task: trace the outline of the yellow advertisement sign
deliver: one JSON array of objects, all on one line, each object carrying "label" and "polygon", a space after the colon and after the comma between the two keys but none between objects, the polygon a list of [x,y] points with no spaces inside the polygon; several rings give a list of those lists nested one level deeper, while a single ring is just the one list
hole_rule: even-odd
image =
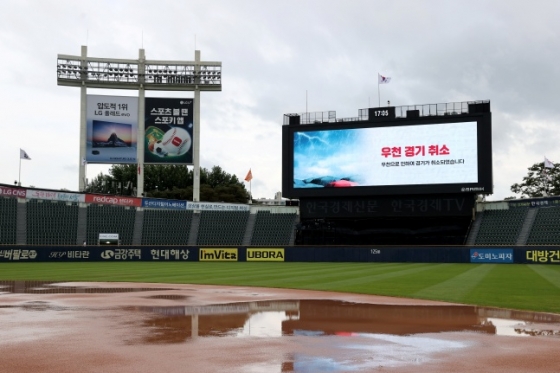
[{"label": "yellow advertisement sign", "polygon": [[247,248],[247,256],[246,261],[284,261],[284,248]]},{"label": "yellow advertisement sign", "polygon": [[199,251],[199,261],[238,261],[238,248],[233,248],[201,248]]}]

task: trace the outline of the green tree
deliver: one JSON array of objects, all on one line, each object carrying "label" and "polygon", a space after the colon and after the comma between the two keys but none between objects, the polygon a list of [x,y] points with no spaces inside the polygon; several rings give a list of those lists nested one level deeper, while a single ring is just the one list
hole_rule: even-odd
[{"label": "green tree", "polygon": [[[144,169],[144,191],[146,196],[170,199],[191,200],[193,195],[193,171],[182,165],[146,165]],[[200,201],[217,202],[233,202],[246,203],[249,199],[249,194],[244,185],[235,175],[228,174],[220,166],[215,166],[210,170],[200,168]],[[123,165],[117,164],[110,167],[109,176],[101,173],[88,184],[88,192],[130,195],[134,194],[134,188],[137,184],[138,167],[134,164]]]},{"label": "green tree", "polygon": [[521,183],[516,183],[511,186],[511,191],[517,194],[520,194],[522,198],[541,197],[555,195],[560,195],[560,164],[554,164],[553,168],[544,168],[544,162],[534,164],[528,168],[528,174],[523,179]]}]

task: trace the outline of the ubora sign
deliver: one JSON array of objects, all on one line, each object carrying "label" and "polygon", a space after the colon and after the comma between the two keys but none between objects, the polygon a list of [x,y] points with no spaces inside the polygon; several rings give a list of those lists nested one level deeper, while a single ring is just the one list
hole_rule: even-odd
[{"label": "ubora sign", "polygon": [[247,256],[246,261],[284,261],[285,256],[284,255],[284,248],[247,248]]}]

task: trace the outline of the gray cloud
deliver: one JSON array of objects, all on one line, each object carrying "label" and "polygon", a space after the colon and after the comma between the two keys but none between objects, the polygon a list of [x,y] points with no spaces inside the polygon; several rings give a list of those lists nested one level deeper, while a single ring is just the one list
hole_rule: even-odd
[{"label": "gray cloud", "polygon": [[[326,2],[317,0],[266,2],[250,0],[199,2],[159,1],[156,6],[148,1],[99,1],[94,4],[72,1],[6,0],[0,3],[0,31],[2,127],[7,143],[0,148],[3,170],[1,182],[10,183],[18,176],[18,147],[24,148],[33,159],[22,167],[25,184],[55,188],[77,189],[78,154],[79,93],[77,89],[56,86],[56,54],[80,55],[80,45],[87,44],[89,56],[112,58],[137,58],[139,49],[144,47],[148,59],[169,60],[193,60],[195,47],[201,50],[202,60],[214,60],[223,62],[223,92],[202,93],[201,164],[207,168],[216,164],[243,179],[249,168],[253,169],[253,196],[272,197],[281,187],[281,129],[283,113],[336,110],[338,117],[355,117],[361,108],[377,105],[377,72],[392,77],[392,82],[381,89],[381,103],[391,100],[393,106],[488,99],[492,101],[495,200],[511,195],[509,186],[523,177],[528,166],[546,157],[560,161],[557,146],[559,139],[554,128],[560,117],[555,95],[560,78],[558,59],[560,2],[554,1],[375,1],[363,0]],[[191,93],[148,92],[149,96],[193,97]],[[136,95],[135,92],[90,90],[91,94]],[[109,166],[88,166],[88,177],[93,177]]]}]

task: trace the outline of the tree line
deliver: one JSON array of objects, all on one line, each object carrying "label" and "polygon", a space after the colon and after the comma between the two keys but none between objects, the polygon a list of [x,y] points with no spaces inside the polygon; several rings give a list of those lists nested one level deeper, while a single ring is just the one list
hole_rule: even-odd
[{"label": "tree line", "polygon": [[[144,196],[148,197],[183,200],[192,200],[193,194],[193,170],[189,170],[185,165],[145,165],[143,170],[144,176]],[[245,187],[244,183],[235,176],[226,172],[219,166],[213,166],[212,169],[200,168],[200,200],[211,202],[226,202],[247,203],[251,197]],[[108,174],[101,173],[87,184],[86,191],[92,193],[97,193],[127,195],[135,195],[139,167],[135,164],[114,164],[109,170]]]}]

